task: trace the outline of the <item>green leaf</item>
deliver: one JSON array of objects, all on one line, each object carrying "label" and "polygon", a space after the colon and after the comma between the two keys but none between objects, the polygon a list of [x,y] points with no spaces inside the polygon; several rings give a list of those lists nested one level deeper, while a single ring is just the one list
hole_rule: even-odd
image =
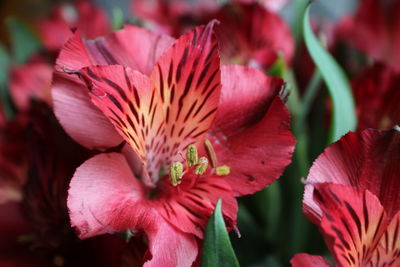
[{"label": "green leaf", "polygon": [[324,81],[326,83],[333,106],[333,116],[330,134],[329,142],[334,142],[349,131],[353,131],[356,129],[357,119],[355,113],[355,107],[349,83],[344,72],[331,55],[326,50],[316,38],[311,28],[309,20],[309,16],[310,4],[306,10],[303,20],[303,25],[304,37],[307,48],[314,62],[319,70]]},{"label": "green leaf", "polygon": [[4,112],[7,119],[11,119],[14,117],[14,113],[8,91],[9,75],[9,70],[11,62],[11,60],[5,47],[0,43],[0,107]]},{"label": "green leaf", "polygon": [[209,220],[207,225],[206,230],[202,254],[202,267],[211,267],[215,266],[224,267],[222,266],[232,267],[239,266],[239,264],[233,249],[231,245],[224,221],[222,216],[221,207],[221,200],[219,200],[216,206],[214,211]]},{"label": "green leaf", "polygon": [[21,64],[26,62],[27,60],[41,48],[41,44],[40,39],[36,32],[27,24],[20,19],[13,17],[8,17],[6,20],[6,24],[8,29],[11,41],[11,45],[14,59],[17,64]]},{"label": "green leaf", "polygon": [[114,31],[122,29],[124,23],[124,19],[123,12],[120,7],[114,7],[112,10],[112,11],[113,31]]}]

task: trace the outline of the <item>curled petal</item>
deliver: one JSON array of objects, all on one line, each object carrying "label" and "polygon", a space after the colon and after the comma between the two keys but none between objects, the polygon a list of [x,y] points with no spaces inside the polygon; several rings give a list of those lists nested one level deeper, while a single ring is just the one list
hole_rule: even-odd
[{"label": "curled petal", "polygon": [[298,253],[292,258],[290,262],[292,266],[293,267],[329,267],[330,265],[326,259],[325,259],[321,256],[311,255],[304,253]]}]

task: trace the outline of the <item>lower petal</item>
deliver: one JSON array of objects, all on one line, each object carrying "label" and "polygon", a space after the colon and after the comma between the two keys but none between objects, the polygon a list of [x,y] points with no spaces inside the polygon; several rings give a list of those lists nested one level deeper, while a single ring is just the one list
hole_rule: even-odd
[{"label": "lower petal", "polygon": [[330,265],[326,259],[325,259],[321,256],[311,255],[304,253],[298,253],[292,258],[290,262],[292,266],[293,267],[325,267],[325,266],[329,267]]},{"label": "lower petal", "polygon": [[107,154],[100,154],[84,162],[76,171],[71,181],[67,205],[70,213],[71,225],[77,228],[80,238],[85,238],[106,233],[138,228],[150,222],[145,220],[147,210],[145,205],[141,203],[144,201],[144,188],[139,180],[134,177],[123,155],[118,153],[111,153]]},{"label": "lower petal", "polygon": [[149,243],[149,249],[152,256],[151,260],[147,261],[144,265],[146,267],[171,266],[191,266],[197,257],[198,251],[196,240],[193,235],[184,233],[172,226],[159,215],[155,214],[154,222],[159,222],[146,231]]}]

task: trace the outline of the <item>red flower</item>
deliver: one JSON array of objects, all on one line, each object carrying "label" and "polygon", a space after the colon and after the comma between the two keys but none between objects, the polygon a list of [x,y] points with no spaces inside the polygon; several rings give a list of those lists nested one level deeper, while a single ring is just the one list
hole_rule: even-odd
[{"label": "red flower", "polygon": [[223,199],[224,206],[223,215],[229,227],[235,226],[237,207],[235,196],[254,193],[271,183],[280,176],[284,167],[289,163],[295,140],[290,132],[289,115],[278,94],[283,83],[281,79],[266,77],[259,71],[247,67],[233,66],[220,67],[217,42],[212,33],[213,23],[199,27],[182,36],[171,46],[175,40],[132,26],[101,39],[83,42],[78,34],[66,44],[58,59],[53,91],[55,111],[66,130],[78,141],[87,147],[106,149],[120,144],[123,140],[127,143],[121,153],[116,152],[100,154],[88,160],[78,168],[71,182],[68,203],[72,225],[78,228],[80,238],[118,231],[145,231],[152,257],[147,264],[153,266],[190,266],[197,256],[197,245],[195,237],[202,238],[205,225],[218,199]]},{"label": "red flower", "polygon": [[[318,225],[333,256],[336,266],[398,266],[400,262],[400,203],[398,199],[400,195],[400,185],[398,180],[400,153],[400,133],[396,130],[386,131],[366,130],[359,133],[350,133],[329,147],[325,151],[315,162],[311,169],[307,179],[303,205],[304,214],[312,221]],[[298,255],[292,260],[293,266],[301,266],[305,261],[322,260],[309,255],[302,256]]]},{"label": "red flower", "polygon": [[256,3],[233,3],[222,6],[216,13],[210,15],[210,18],[217,18],[221,23],[216,29],[216,34],[221,44],[221,58],[224,63],[233,63],[253,66],[265,71],[274,64],[280,54],[289,65],[291,61],[294,53],[294,41],[290,29],[284,20],[277,14]]},{"label": "red flower", "polygon": [[352,81],[352,86],[355,100],[358,119],[358,129],[375,128],[387,130],[400,123],[400,114],[399,110],[400,96],[400,74],[398,74],[392,69],[381,64],[375,64],[375,65],[365,70]]},{"label": "red flower", "polygon": [[39,99],[51,105],[51,93],[50,93],[52,73],[53,69],[51,65],[43,60],[37,58],[23,65],[17,66],[12,66],[10,76],[11,77],[10,84],[10,94],[14,103],[20,111],[26,111],[29,109],[30,99]]},{"label": "red flower", "polygon": [[71,29],[78,28],[86,38],[94,38],[103,35],[108,34],[111,30],[106,14],[103,11],[87,1],[78,1],[73,5],[66,4],[57,6],[50,18],[46,18],[38,23],[39,30],[46,49],[58,51],[62,46],[72,35]]},{"label": "red flower", "polygon": [[156,27],[159,31],[168,33],[174,36],[178,36],[194,25],[202,24],[213,19],[220,21],[220,25],[216,27],[216,35],[221,44],[221,58],[223,63],[230,64],[234,63],[248,65],[262,69],[264,71],[271,67],[278,57],[279,53],[283,56],[286,62],[290,65],[294,52],[294,41],[289,28],[287,24],[280,16],[258,2],[264,2],[266,6],[268,1],[250,1],[243,0],[221,6],[218,6],[215,1],[196,2],[197,6],[179,1],[166,1],[133,1],[133,11],[143,18],[148,19],[156,23]]},{"label": "red flower", "polygon": [[349,17],[342,21],[340,32],[341,32],[343,38],[368,55],[378,61],[383,62],[392,67],[397,71],[400,71],[400,2],[396,0],[381,1],[377,0],[362,0],[356,13],[353,17]]}]

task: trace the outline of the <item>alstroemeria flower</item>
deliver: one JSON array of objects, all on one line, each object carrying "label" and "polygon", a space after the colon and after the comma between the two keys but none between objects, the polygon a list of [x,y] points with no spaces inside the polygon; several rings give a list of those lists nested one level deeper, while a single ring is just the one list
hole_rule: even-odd
[{"label": "alstroemeria flower", "polygon": [[88,160],[78,168],[71,182],[68,203],[72,225],[78,229],[81,238],[118,231],[143,231],[147,237],[151,260],[146,263],[150,266],[190,266],[196,258],[198,253],[196,237],[201,239],[207,221],[218,199],[223,199],[223,215],[230,229],[236,225],[237,204],[235,197],[256,192],[271,183],[280,176],[285,166],[289,163],[295,140],[290,131],[289,115],[279,95],[283,82],[278,78],[267,77],[258,70],[237,66],[220,66],[217,41],[212,32],[214,21],[206,26],[198,27],[176,40],[132,26],[103,38],[83,42],[78,34],[66,44],[58,59],[53,91],[55,111],[65,129],[80,143],[90,148],[107,149],[125,142],[122,152],[103,153]]},{"label": "alstroemeria flower", "polygon": [[45,46],[49,50],[54,50],[58,51],[62,46],[73,34],[71,29],[78,28],[86,38],[93,38],[107,34],[111,31],[111,28],[106,13],[99,8],[95,6],[88,1],[81,0],[75,2],[73,5],[69,4],[63,4],[56,7],[50,17],[44,19],[38,23],[40,34]]},{"label": "alstroemeria flower", "polygon": [[280,55],[281,55],[287,64],[290,64],[294,53],[294,41],[290,30],[287,24],[279,15],[257,3],[231,3],[223,6],[216,12],[209,16],[217,19],[222,23],[216,29],[217,38],[221,41],[221,58],[224,63],[231,63],[248,65],[259,68],[264,71],[273,65]]},{"label": "alstroemeria flower", "polygon": [[351,17],[346,17],[342,22],[339,29],[341,37],[355,46],[355,47],[378,61],[383,62],[392,67],[397,71],[400,71],[400,2],[396,0],[378,1],[380,0],[362,0],[355,15]]},{"label": "alstroemeria flower", "polygon": [[352,82],[352,87],[356,104],[356,108],[358,119],[358,129],[375,128],[384,130],[388,130],[394,126],[400,124],[400,110],[399,106],[400,100],[400,74],[397,73],[391,68],[381,64],[375,64],[375,65],[366,69],[355,78]]},{"label": "alstroemeria flower", "polygon": [[[312,221],[318,225],[333,256],[336,266],[400,266],[400,204],[398,200],[400,195],[400,184],[398,179],[400,171],[400,132],[396,130],[385,131],[371,130],[366,130],[359,133],[349,133],[326,149],[324,153],[314,162],[306,182],[306,189],[303,202],[303,209],[306,216]],[[303,254],[296,255],[292,262],[294,266],[304,266],[305,263],[319,262],[321,263],[307,266],[330,266],[317,256]]]}]

